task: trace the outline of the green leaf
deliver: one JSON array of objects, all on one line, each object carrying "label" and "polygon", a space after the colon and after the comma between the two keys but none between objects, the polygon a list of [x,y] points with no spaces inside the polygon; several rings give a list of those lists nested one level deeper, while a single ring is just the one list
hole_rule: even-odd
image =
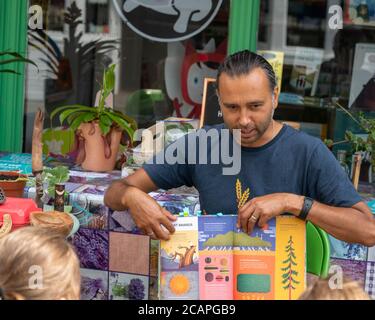
[{"label": "green leaf", "polygon": [[105,97],[107,97],[114,88],[115,82],[115,75],[114,70],[116,65],[114,64],[113,64],[105,71],[103,81],[103,88],[105,93]]},{"label": "green leaf", "polygon": [[54,170],[55,176],[58,182],[61,183],[66,182],[69,178],[69,171],[68,167],[64,166],[58,166],[54,168]]},{"label": "green leaf", "polygon": [[133,141],[134,135],[134,131],[127,122],[120,117],[106,110],[104,110],[104,114],[105,114],[113,121],[122,129],[127,133],[131,141]]},{"label": "green leaf", "polygon": [[70,127],[74,131],[78,129],[79,125],[82,123],[88,122],[96,118],[96,113],[92,113],[88,114],[89,113],[83,113],[83,114],[77,117],[72,123]]},{"label": "green leaf", "polygon": [[38,68],[36,64],[32,61],[28,59],[21,57],[23,56],[19,56],[13,59],[9,59],[0,61],[0,65],[3,65],[11,63],[28,63],[33,65],[37,68]]},{"label": "green leaf", "polygon": [[99,119],[99,126],[101,130],[103,135],[106,136],[109,132],[113,122],[112,121],[107,115],[103,114],[102,114]]},{"label": "green leaf", "polygon": [[114,110],[111,112],[120,117],[130,124],[130,125],[133,130],[137,130],[138,126],[137,123],[134,119],[129,116],[125,115],[119,111],[115,110]]},{"label": "green leaf", "polygon": [[96,117],[97,119],[97,113],[95,112],[89,112],[91,113],[86,113],[86,115],[84,117],[84,122],[89,122],[95,119]]},{"label": "green leaf", "polygon": [[81,111],[78,112],[76,112],[72,114],[67,118],[67,122],[70,124],[79,116],[87,112]]},{"label": "green leaf", "polygon": [[100,120],[99,121],[99,126],[103,136],[105,136],[109,133],[110,129],[110,126],[108,126],[105,124]]},{"label": "green leaf", "polygon": [[55,109],[54,110],[51,114],[50,117],[50,119],[53,119],[56,115],[64,110],[69,109],[74,109],[77,111],[91,111],[89,112],[95,111],[96,108],[95,107],[91,107],[75,104],[76,105],[72,105],[62,106]]},{"label": "green leaf", "polygon": [[64,120],[71,115],[76,113],[80,113],[79,110],[73,109],[68,109],[64,111],[60,114],[59,119],[61,124],[63,124]]},{"label": "green leaf", "polygon": [[0,70],[0,73],[8,73],[20,75],[18,74],[21,74],[13,70],[7,69],[2,69],[4,70]]},{"label": "green leaf", "polygon": [[110,126],[114,123],[113,122],[106,114],[102,114],[100,117],[100,121],[104,122],[102,123],[108,126]]}]

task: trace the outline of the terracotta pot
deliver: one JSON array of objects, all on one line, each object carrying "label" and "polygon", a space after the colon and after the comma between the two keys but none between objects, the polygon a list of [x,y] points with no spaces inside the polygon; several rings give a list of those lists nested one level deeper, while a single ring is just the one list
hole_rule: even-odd
[{"label": "terracotta pot", "polygon": [[[6,197],[11,197],[22,198],[27,179],[27,176],[19,173],[20,172],[14,171],[1,171],[0,174],[0,186],[4,191]],[[10,180],[2,179],[1,176],[17,177],[19,179],[15,180]]]},{"label": "terracotta pot", "polygon": [[107,137],[103,137],[98,122],[94,122],[90,123],[85,123],[81,124],[78,130],[78,134],[81,140],[81,144],[83,144],[78,154],[77,163],[81,165],[84,170],[93,171],[110,171],[114,169],[116,161],[122,134],[122,131],[112,128]]}]

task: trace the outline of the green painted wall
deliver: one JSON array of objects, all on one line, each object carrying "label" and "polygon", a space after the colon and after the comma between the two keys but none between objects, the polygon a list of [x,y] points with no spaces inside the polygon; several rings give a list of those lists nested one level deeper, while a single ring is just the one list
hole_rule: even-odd
[{"label": "green painted wall", "polygon": [[[6,151],[19,152],[22,150],[23,136],[24,97],[25,79],[25,65],[21,63],[7,65],[7,69],[9,68],[17,71],[21,75],[5,74],[0,74],[0,151]],[[0,0],[0,51],[12,51],[17,52],[25,56],[27,47],[27,26],[28,16],[27,12],[28,4],[28,0]]]},{"label": "green painted wall", "polygon": [[260,6],[260,0],[231,0],[229,28],[229,34],[228,53],[230,54],[241,50],[248,49],[256,52],[258,30]]}]

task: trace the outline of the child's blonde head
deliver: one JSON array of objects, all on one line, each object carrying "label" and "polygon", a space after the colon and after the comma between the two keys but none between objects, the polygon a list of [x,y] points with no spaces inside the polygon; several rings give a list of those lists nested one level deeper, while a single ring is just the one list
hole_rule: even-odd
[{"label": "child's blonde head", "polygon": [[329,279],[319,279],[312,285],[308,288],[305,291],[299,298],[299,300],[371,300],[371,299],[358,282],[344,277],[341,288],[331,288],[329,284]]},{"label": "child's blonde head", "polygon": [[5,299],[49,300],[62,299],[67,299],[71,300],[79,299],[80,293],[80,278],[79,261],[71,245],[59,234],[45,228],[35,227],[26,227],[14,231],[0,240],[0,288]]}]

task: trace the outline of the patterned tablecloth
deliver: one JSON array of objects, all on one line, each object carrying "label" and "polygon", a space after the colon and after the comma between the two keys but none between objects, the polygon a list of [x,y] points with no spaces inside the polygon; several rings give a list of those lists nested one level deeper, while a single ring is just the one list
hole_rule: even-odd
[{"label": "patterned tablecloth", "polygon": [[[119,300],[126,299],[157,299],[158,291],[158,276],[159,242],[152,240],[147,236],[140,234],[128,211],[120,212],[111,210],[105,206],[103,200],[105,191],[111,181],[120,178],[120,172],[104,173],[90,173],[79,171],[70,171],[70,181],[64,185],[69,194],[69,203],[72,207],[72,212],[78,219],[81,227],[71,240],[79,257],[81,265],[82,285],[81,298],[85,300],[96,299],[104,300],[109,299]],[[184,211],[194,214],[199,210],[199,199],[197,194],[179,194],[175,192],[186,192],[186,188],[172,190],[175,193],[155,192],[149,194],[161,205],[174,214]],[[35,188],[31,187],[25,190],[27,197],[33,198],[35,194]]]}]

